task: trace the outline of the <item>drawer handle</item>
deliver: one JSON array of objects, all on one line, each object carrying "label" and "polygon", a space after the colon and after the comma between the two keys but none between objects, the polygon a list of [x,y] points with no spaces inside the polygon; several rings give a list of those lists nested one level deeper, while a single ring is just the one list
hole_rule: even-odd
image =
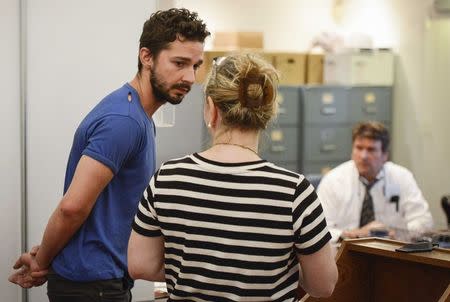
[{"label": "drawer handle", "polygon": [[369,114],[376,114],[377,112],[377,108],[374,106],[367,106],[364,108],[366,113]]},{"label": "drawer handle", "polygon": [[281,153],[279,152],[284,152],[286,151],[286,147],[282,145],[275,145],[271,147],[271,151],[274,152]]},{"label": "drawer handle", "polygon": [[324,152],[331,152],[336,150],[337,148],[338,147],[334,144],[323,144],[321,147],[321,151]]},{"label": "drawer handle", "polygon": [[332,115],[336,114],[336,108],[334,107],[322,107],[321,109],[321,113],[324,115]]}]

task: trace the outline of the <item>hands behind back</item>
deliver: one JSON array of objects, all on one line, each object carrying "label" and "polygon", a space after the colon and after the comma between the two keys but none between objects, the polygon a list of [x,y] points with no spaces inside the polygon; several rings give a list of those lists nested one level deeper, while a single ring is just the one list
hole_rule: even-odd
[{"label": "hands behind back", "polygon": [[28,253],[24,253],[18,258],[13,267],[16,271],[11,274],[8,279],[9,281],[18,285],[24,288],[30,288],[34,286],[39,286],[45,283],[47,279],[46,276],[48,272],[48,269],[41,269],[36,261],[35,257],[39,249],[39,246],[34,246]]}]

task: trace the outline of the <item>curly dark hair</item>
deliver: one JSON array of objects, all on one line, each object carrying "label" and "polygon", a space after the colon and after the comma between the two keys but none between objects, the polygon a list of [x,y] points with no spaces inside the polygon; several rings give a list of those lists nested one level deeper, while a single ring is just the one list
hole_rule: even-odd
[{"label": "curly dark hair", "polygon": [[[144,47],[149,49],[153,56],[157,57],[161,50],[166,49],[170,43],[181,37],[183,39],[190,41],[204,42],[205,38],[211,34],[206,28],[206,24],[199,18],[197,12],[191,12],[184,8],[172,8],[164,11],[158,11],[152,14],[148,20],[144,23],[142,33],[140,39],[139,49]],[[138,56],[138,70],[141,71],[142,65]]]}]

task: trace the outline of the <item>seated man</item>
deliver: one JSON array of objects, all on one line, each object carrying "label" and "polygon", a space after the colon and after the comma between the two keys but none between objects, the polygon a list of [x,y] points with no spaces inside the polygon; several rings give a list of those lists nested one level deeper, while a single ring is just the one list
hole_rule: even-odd
[{"label": "seated man", "polygon": [[406,230],[413,233],[420,233],[430,230],[433,224],[432,218],[427,201],[424,198],[411,172],[405,168],[388,161],[389,133],[382,123],[374,122],[363,122],[354,127],[352,135],[352,160],[346,162],[333,169],[324,176],[318,187],[318,192],[332,237],[332,242],[336,242],[340,238],[351,238],[366,237],[377,229],[386,229],[391,236],[395,236],[395,230]]}]

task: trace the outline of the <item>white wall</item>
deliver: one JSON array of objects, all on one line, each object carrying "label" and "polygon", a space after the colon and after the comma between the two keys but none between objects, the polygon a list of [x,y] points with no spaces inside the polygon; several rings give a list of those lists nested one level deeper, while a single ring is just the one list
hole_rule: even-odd
[{"label": "white wall", "polygon": [[[365,33],[373,37],[374,41],[374,47],[395,47],[398,40],[398,34],[395,28],[398,11],[394,10],[392,3],[398,1],[382,0],[295,0],[249,0],[245,1],[235,0],[224,1],[216,0],[203,1],[199,0],[179,0],[174,3],[180,7],[185,7],[195,10],[205,20],[213,34],[217,31],[262,31],[264,35],[264,49],[269,50],[302,51],[309,49],[312,39],[322,32],[335,32],[340,34]],[[210,42],[208,47],[212,47]]]},{"label": "white wall", "polygon": [[[449,158],[450,150],[449,115],[450,111],[450,91],[448,87],[450,80],[450,16],[445,19],[439,20],[430,20],[425,23],[425,39],[424,86],[424,96],[420,101],[421,118],[419,131],[423,134],[418,139],[423,140],[418,143],[423,146],[424,155],[420,154],[412,160],[420,163],[418,166],[418,179],[423,185],[423,189],[427,192],[427,196],[432,204],[433,212],[441,227],[447,226],[442,222],[446,222],[446,218],[443,212],[439,201],[444,193],[450,194],[450,160]],[[427,159],[426,161],[420,160],[423,158]]]},{"label": "white wall", "polygon": [[[445,151],[449,149],[450,138],[446,126],[447,115],[450,110],[450,93],[447,88],[450,69],[449,47],[450,39],[448,28],[449,17],[441,23],[429,19],[430,1],[415,1],[413,6],[409,0],[395,0],[393,9],[397,12],[398,50],[399,55],[396,68],[396,82],[394,94],[393,158],[413,171],[417,180],[429,202],[437,227],[442,228],[446,227],[446,221],[440,203],[440,199],[443,194],[450,192],[450,159]],[[445,22],[447,27],[445,36]]]},{"label": "white wall", "polygon": [[0,295],[2,301],[18,301],[20,294],[20,290],[8,282],[7,277],[12,271],[12,265],[20,253],[20,232],[21,228],[20,219],[20,100],[19,72],[20,56],[19,34],[20,28],[19,1],[13,0],[1,0],[0,5],[0,38],[0,91],[2,91],[0,117],[0,137],[2,142],[0,152],[0,237],[2,241],[0,245],[0,285]]},{"label": "white wall", "polygon": [[440,204],[440,196],[450,193],[450,158],[444,154],[449,149],[450,137],[446,128],[447,115],[450,110],[450,92],[447,88],[449,75],[449,42],[448,23],[449,18],[437,22],[428,20],[431,0],[302,0],[248,0],[244,1],[234,0],[225,1],[217,0],[202,1],[198,0],[178,0],[176,4],[199,12],[200,16],[206,21],[211,31],[263,31],[265,40],[264,48],[270,50],[286,50],[305,51],[309,49],[312,38],[324,31],[335,32],[348,35],[352,33],[365,33],[373,36],[373,47],[392,47],[397,54],[397,58],[393,104],[392,159],[412,170],[429,203],[438,228],[444,228],[446,224]]},{"label": "white wall", "polygon": [[[217,31],[262,31],[264,34],[264,48],[268,50],[286,50],[295,51],[309,49],[311,39],[318,33],[327,30],[335,29],[331,16],[332,0],[281,0],[277,1],[269,0],[248,0],[244,1],[236,0],[230,0],[226,1],[216,0],[203,1],[199,0],[179,0],[175,3],[180,7],[185,7],[197,11],[201,17],[205,20],[210,30],[213,34]],[[207,43],[207,48],[211,48],[211,43]]]},{"label": "white wall", "polygon": [[[92,1],[86,0],[70,1],[34,0],[28,2],[28,124],[29,137],[28,148],[29,233],[28,239],[30,246],[40,242],[44,228],[50,215],[62,196],[65,167],[74,132],[79,122],[100,99],[133,78],[137,70],[138,43],[144,22],[156,8],[156,2],[144,0],[129,2],[101,0]],[[30,302],[46,301],[45,287],[30,290]],[[149,299],[153,296],[152,287],[147,285],[140,293],[141,287],[137,286],[134,295],[136,299]]]}]

